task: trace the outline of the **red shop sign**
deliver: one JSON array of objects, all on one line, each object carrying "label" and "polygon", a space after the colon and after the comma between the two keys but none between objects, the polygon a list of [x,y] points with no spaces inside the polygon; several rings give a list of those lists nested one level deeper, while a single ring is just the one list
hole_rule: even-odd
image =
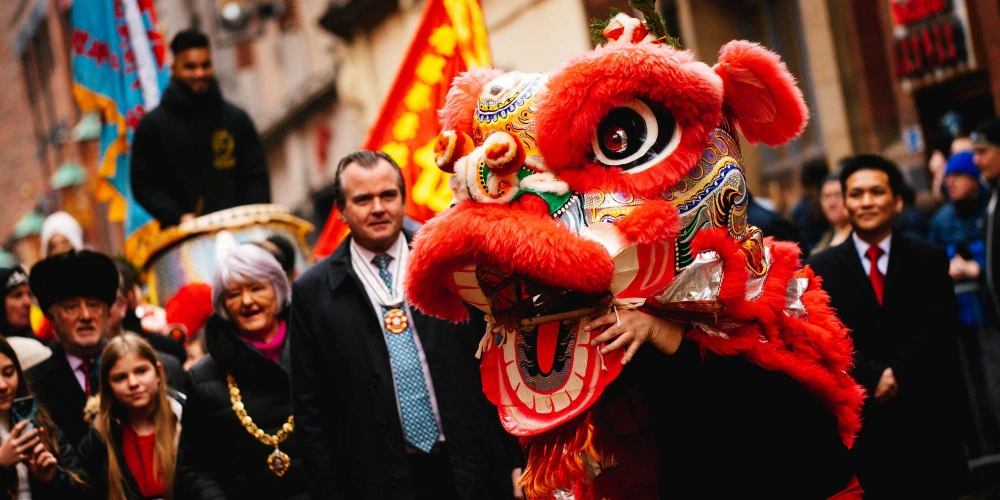
[{"label": "red shop sign", "polygon": [[970,65],[970,54],[966,39],[967,25],[963,0],[890,0],[891,4],[895,38],[893,46],[894,65],[896,78],[906,80],[922,78],[927,75],[933,75],[941,70],[964,68]]}]

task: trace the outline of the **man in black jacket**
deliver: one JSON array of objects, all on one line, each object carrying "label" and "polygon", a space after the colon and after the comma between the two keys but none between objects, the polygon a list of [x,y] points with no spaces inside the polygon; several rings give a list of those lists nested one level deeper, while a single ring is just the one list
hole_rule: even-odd
[{"label": "man in black jacket", "polygon": [[505,453],[505,438],[496,411],[484,397],[475,351],[486,325],[480,320],[470,325],[457,325],[423,315],[403,302],[402,283],[411,235],[402,231],[404,186],[400,171],[384,153],[361,151],[347,156],[338,165],[335,188],[338,210],[353,234],[332,254],[295,280],[289,326],[295,430],[304,445],[314,498],[471,499],[509,498],[512,494],[511,474],[515,466]]},{"label": "man in black jacket", "polygon": [[987,224],[985,237],[986,245],[986,270],[985,274],[990,303],[987,308],[991,318],[1000,318],[1000,290],[998,286],[1000,278],[997,273],[1000,269],[1000,252],[998,248],[1000,233],[997,229],[997,207],[1000,201],[1000,158],[1000,119],[993,119],[982,124],[971,134],[970,138],[973,144],[974,162],[991,189],[991,198],[987,206]]},{"label": "man in black jacket", "polygon": [[161,103],[141,120],[135,131],[131,163],[131,184],[135,198],[163,227],[172,226],[201,215],[242,205],[270,202],[270,187],[264,151],[252,121],[244,111],[223,99],[213,73],[212,60],[207,37],[196,30],[186,30],[177,34],[171,44],[174,60],[172,65],[173,77],[163,96]]},{"label": "man in black jacket", "polygon": [[894,232],[892,223],[904,206],[901,194],[902,176],[895,164],[875,155],[859,155],[842,162],[841,180],[846,208],[854,231],[849,239],[812,257],[809,262],[830,295],[830,303],[851,333],[856,348],[853,376],[869,393],[863,408],[863,425],[852,450],[858,479],[867,499],[892,498],[957,498],[967,469],[957,433],[958,375],[956,344],[957,305],[949,272],[949,260],[943,247]]},{"label": "man in black jacket", "polygon": [[32,268],[29,285],[41,308],[51,323],[58,339],[50,357],[26,372],[26,377],[36,398],[49,412],[53,420],[70,442],[76,444],[86,435],[89,425],[83,420],[83,410],[88,397],[98,395],[100,354],[106,342],[104,338],[111,304],[115,301],[118,288],[118,271],[112,260],[103,254],[84,250],[60,254],[41,261]]}]

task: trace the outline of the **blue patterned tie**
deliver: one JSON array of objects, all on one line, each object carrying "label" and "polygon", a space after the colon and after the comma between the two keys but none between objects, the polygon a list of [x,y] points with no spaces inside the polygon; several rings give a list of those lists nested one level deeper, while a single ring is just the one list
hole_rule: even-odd
[{"label": "blue patterned tie", "polygon": [[[432,408],[429,394],[412,328],[408,324],[405,330],[397,334],[385,332],[386,339],[402,417],[405,441],[414,447],[428,453],[436,442],[439,432]],[[386,254],[378,254],[371,262],[379,268],[379,275],[389,289],[392,289],[393,277],[388,268],[389,261],[393,258]],[[382,306],[383,317],[394,308]]]}]

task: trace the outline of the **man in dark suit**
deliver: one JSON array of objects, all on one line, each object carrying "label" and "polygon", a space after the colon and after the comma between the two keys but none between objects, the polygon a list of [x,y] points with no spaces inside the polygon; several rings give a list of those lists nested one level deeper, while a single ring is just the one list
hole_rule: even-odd
[{"label": "man in dark suit", "polygon": [[934,244],[892,233],[893,222],[904,206],[901,195],[902,175],[894,164],[876,155],[859,155],[843,161],[840,177],[846,208],[854,230],[848,241],[817,254],[808,262],[820,277],[841,320],[852,332],[855,349],[854,377],[869,392],[863,411],[863,427],[852,450],[858,478],[867,499],[890,498],[956,498],[966,469],[963,455],[956,432],[956,356],[957,308],[946,250]]},{"label": "man in dark suit", "polygon": [[470,325],[455,325],[423,315],[403,302],[402,286],[411,235],[402,231],[405,185],[398,168],[386,154],[360,150],[342,159],[337,168],[334,194],[341,219],[350,227],[351,235],[338,249],[295,281],[290,316],[291,365],[296,429],[306,446],[314,499],[391,498],[395,499],[510,498],[512,463],[504,458],[504,438],[496,412],[482,393],[477,359],[473,356],[486,325],[479,320]]},{"label": "man in dark suit", "polygon": [[986,243],[986,270],[985,275],[990,303],[988,309],[992,319],[1000,318],[1000,269],[1000,233],[997,222],[997,208],[1000,203],[1000,158],[1000,119],[992,119],[980,125],[970,136],[973,146],[974,162],[991,190],[991,197],[987,207],[987,224],[985,237]]},{"label": "man in dark suit", "polygon": [[89,425],[83,420],[83,409],[88,398],[99,393],[99,356],[105,344],[105,335],[110,308],[117,295],[119,279],[117,268],[110,258],[100,253],[88,251],[72,251],[42,260],[31,269],[30,287],[46,317],[50,320],[58,340],[49,358],[27,371],[26,377],[36,398],[49,412],[53,420],[70,442],[77,445],[88,431]]}]

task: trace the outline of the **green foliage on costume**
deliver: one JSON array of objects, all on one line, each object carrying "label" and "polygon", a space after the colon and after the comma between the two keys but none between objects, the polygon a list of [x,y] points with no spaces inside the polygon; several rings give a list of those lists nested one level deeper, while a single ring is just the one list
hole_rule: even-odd
[{"label": "green foliage on costume", "polygon": [[[629,0],[629,5],[643,14],[646,29],[659,41],[669,45],[678,50],[682,48],[678,37],[670,36],[667,31],[665,22],[656,10],[655,5],[655,0]],[[621,11],[613,6],[610,10],[611,16],[607,19],[591,18],[590,23],[590,31],[591,39],[595,45],[603,45],[609,41],[604,34],[604,30]]]}]

